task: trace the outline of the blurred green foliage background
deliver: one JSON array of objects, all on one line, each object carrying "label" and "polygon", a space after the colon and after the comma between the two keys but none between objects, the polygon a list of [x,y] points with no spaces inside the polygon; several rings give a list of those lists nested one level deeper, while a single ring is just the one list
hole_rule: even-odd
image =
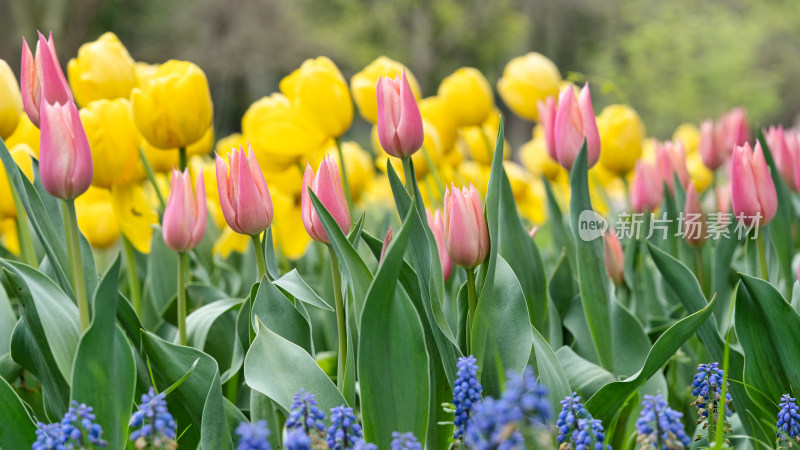
[{"label": "blurred green foliage background", "polygon": [[[796,122],[800,104],[800,0],[564,0],[560,1],[476,0],[0,0],[0,58],[7,59],[18,75],[21,35],[33,40],[36,29],[54,31],[62,64],[75,55],[81,43],[96,39],[103,31],[115,31],[136,60],[153,63],[172,58],[193,60],[207,72],[215,103],[215,121],[219,136],[238,129],[240,118],[250,103],[277,89],[277,82],[307,58],[327,54],[337,63],[347,79],[382,53],[407,64],[418,78],[425,95],[434,94],[440,80],[460,66],[477,66],[494,85],[511,57],[537,50],[552,59],[568,79],[592,82],[597,114],[607,103],[628,102],[641,114],[649,133],[665,139],[680,122],[701,120],[738,105],[747,108],[752,126]],[[509,118],[512,143],[529,139],[530,125],[517,118]]]}]

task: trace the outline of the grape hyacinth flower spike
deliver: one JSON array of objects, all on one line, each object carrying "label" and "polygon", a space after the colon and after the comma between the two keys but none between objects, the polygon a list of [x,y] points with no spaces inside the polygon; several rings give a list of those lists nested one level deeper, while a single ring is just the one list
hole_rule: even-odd
[{"label": "grape hyacinth flower spike", "polygon": [[477,374],[478,368],[476,359],[471,355],[459,358],[457,376],[453,393],[453,404],[455,407],[454,432],[453,436],[455,440],[462,438],[468,424],[473,407],[480,402],[481,398],[482,387],[477,378]]},{"label": "grape hyacinth flower spike", "polygon": [[324,421],[325,415],[317,406],[315,395],[309,393],[302,389],[294,394],[292,407],[289,416],[286,421],[285,425],[288,431],[301,430],[315,444],[324,440],[325,428]]},{"label": "grape hyacinth flower spike", "polygon": [[604,448],[610,450],[611,446],[605,444],[605,437],[601,421],[594,419],[581,402],[581,397],[574,393],[561,401],[562,409],[558,416],[556,424],[559,433],[557,439],[561,449],[595,449],[599,450]]},{"label": "grape hyacinth flower spike", "polygon": [[329,450],[349,450],[353,449],[358,441],[363,441],[361,426],[358,424],[352,408],[341,405],[342,406],[332,408],[330,412],[330,419],[332,423],[328,430],[327,437],[327,442]]},{"label": "grape hyacinth flower spike", "polygon": [[154,388],[150,387],[149,391],[141,396],[141,402],[138,406],[138,410],[132,414],[129,424],[131,429],[137,429],[130,434],[130,440],[134,442],[137,448],[144,448],[169,449],[177,447],[176,440],[176,423],[173,417],[168,411],[164,392],[156,394]]},{"label": "grape hyacinth flower spike", "polygon": [[[692,384],[692,395],[698,397],[691,405],[697,407],[699,417],[697,423],[702,424],[702,428],[708,430],[709,436],[712,436],[720,420],[723,422],[724,431],[728,433],[731,432],[731,426],[727,419],[733,414],[730,409],[731,397],[727,389],[724,402],[721,406],[721,388],[724,374],[723,370],[719,368],[719,363],[715,362],[710,364],[700,364],[697,369],[697,373],[694,378]],[[724,413],[720,416],[720,408],[724,409]],[[700,439],[700,435],[695,439],[696,440]]]},{"label": "grape hyacinth flower spike", "polygon": [[641,444],[643,449],[653,447],[665,450],[677,450],[688,448],[691,443],[691,438],[686,434],[682,420],[683,414],[670,408],[661,395],[653,396],[645,395],[640,416],[636,423],[637,429],[637,442]]},{"label": "grape hyacinth flower spike", "polygon": [[776,447],[783,448],[784,443],[788,444],[788,448],[792,448],[794,442],[800,444],[800,414],[794,398],[788,394],[784,394],[781,398],[781,402],[779,404],[780,410],[778,414],[777,427],[777,436]]},{"label": "grape hyacinth flower spike", "polygon": [[235,432],[238,437],[238,441],[237,450],[271,450],[268,438],[270,433],[267,424],[266,420],[261,420],[255,423],[241,422],[236,429]]},{"label": "grape hyacinth flower spike", "polygon": [[416,438],[411,432],[403,433],[397,432],[393,432],[392,435],[391,450],[422,450],[423,448]]}]

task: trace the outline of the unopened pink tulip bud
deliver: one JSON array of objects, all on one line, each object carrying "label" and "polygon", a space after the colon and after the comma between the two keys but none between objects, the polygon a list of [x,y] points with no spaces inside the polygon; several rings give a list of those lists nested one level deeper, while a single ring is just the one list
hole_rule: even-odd
[{"label": "unopened pink tulip bud", "polygon": [[655,166],[640,159],[636,164],[630,191],[630,199],[633,210],[637,212],[655,211],[662,204],[664,193],[664,188],[662,180]]},{"label": "unopened pink tulip bud", "polygon": [[43,187],[50,195],[64,200],[76,198],[87,190],[91,183],[93,175],[93,166],[91,153],[87,137],[76,106],[71,100],[64,104],[59,103],[51,104],[44,103],[41,113],[41,125],[39,163],[40,175]]},{"label": "unopened pink tulip bud", "polygon": [[[65,76],[58,61],[52,35],[47,39],[39,32],[38,39],[35,49],[35,56],[31,51],[27,43],[23,37],[20,81],[23,104],[26,113],[31,121],[35,126],[40,127],[42,108],[42,103],[54,104],[58,103],[62,104],[72,103],[72,94]],[[48,73],[43,72],[47,69]]]},{"label": "unopened pink tulip bud", "polygon": [[537,105],[539,117],[539,125],[542,129],[545,137],[547,152],[551,159],[558,162],[555,146],[555,130],[554,130],[556,114],[556,98],[550,95],[543,103],[541,99],[537,101]]},{"label": "unopened pink tulip bud", "polygon": [[685,187],[690,179],[689,173],[686,164],[686,154],[685,149],[681,141],[674,142],[666,141],[656,145],[656,162],[661,179],[667,186],[670,192],[674,193],[674,178],[677,177],[681,185]]},{"label": "unopened pink tulip bud", "polygon": [[216,173],[218,190],[222,211],[228,225],[237,233],[248,235],[257,235],[269,228],[273,219],[273,206],[268,186],[252,149],[249,145],[247,157],[240,145],[239,151],[233,149],[228,156],[228,164],[218,155],[216,155]]},{"label": "unopened pink tulip bud", "polygon": [[613,230],[610,230],[604,234],[604,261],[607,273],[610,279],[617,285],[622,285],[624,282],[624,255],[621,243]]},{"label": "unopened pink tulip bud", "polygon": [[683,236],[689,245],[696,247],[702,246],[704,244],[707,232],[707,223],[700,203],[699,196],[693,182],[690,182],[686,189],[686,193],[684,209]]},{"label": "unopened pink tulip bud", "polygon": [[202,239],[205,232],[207,220],[207,211],[204,182],[202,171],[197,176],[195,191],[193,196],[191,178],[187,168],[183,173],[173,168],[170,192],[164,213],[162,227],[163,239],[167,246],[177,252],[185,252],[192,249],[198,245]]},{"label": "unopened pink tulip bud", "polygon": [[386,77],[380,77],[377,82],[377,104],[378,108],[377,127],[379,139],[382,147],[388,154],[400,158],[411,156],[421,148],[424,140],[423,123],[416,99],[403,69],[402,75],[393,79]]},{"label": "unopened pink tulip bud", "polygon": [[716,202],[716,207],[718,212],[724,214],[730,213],[731,207],[731,184],[732,183],[728,182],[724,184],[717,187],[715,192],[717,201]]},{"label": "unopened pink tulip bud", "polygon": [[795,146],[791,146],[788,141],[793,139],[785,133],[782,125],[776,126],[772,126],[766,131],[764,136],[779,173],[785,182],[789,189],[795,190],[795,170],[797,155]]},{"label": "unopened pink tulip bud", "polygon": [[724,164],[727,159],[728,155],[720,145],[715,128],[714,122],[710,119],[703,122],[700,127],[700,139],[698,145],[699,152],[704,165],[712,171],[717,169]]},{"label": "unopened pink tulip bud", "polygon": [[390,226],[387,233],[384,238],[379,259],[379,264],[381,264],[384,260],[389,246],[391,242],[393,237],[392,230],[391,226]]},{"label": "unopened pink tulip bud", "polygon": [[476,189],[471,184],[469,189],[463,188],[458,190],[454,185],[446,190],[444,201],[444,220],[445,242],[450,257],[455,264],[468,269],[475,267],[485,260],[488,255],[490,244],[488,230],[479,195]]},{"label": "unopened pink tulip bud", "polygon": [[720,119],[721,123],[719,132],[722,145],[725,152],[729,154],[738,146],[744,145],[749,139],[748,124],[746,111],[742,108],[734,108]]},{"label": "unopened pink tulip bud", "polygon": [[436,243],[442,269],[444,281],[447,281],[450,277],[452,273],[453,265],[452,261],[448,253],[445,243],[445,229],[441,211],[437,209],[433,214],[430,210],[426,210],[428,224],[431,229],[433,235]]},{"label": "unopened pink tulip bud", "polygon": [[532,238],[534,238],[538,230],[538,226],[535,226],[531,228],[529,232],[529,236]]},{"label": "unopened pink tulip bud", "polygon": [[581,90],[577,100],[572,86],[565,87],[560,93],[554,126],[554,145],[558,162],[567,170],[571,169],[585,138],[587,145],[588,168],[590,168],[596,164],[600,156],[601,144],[599,133],[593,109],[588,82]]},{"label": "unopened pink tulip bud", "polygon": [[301,206],[303,223],[309,235],[315,240],[328,245],[330,240],[312,203],[308,191],[309,187],[334,219],[344,233],[348,233],[351,225],[351,217],[344,193],[338,167],[331,157],[327,156],[321,162],[316,175],[310,165],[307,165],[303,180],[303,186],[301,196]]},{"label": "unopened pink tulip bud", "polygon": [[767,225],[775,216],[777,209],[777,200],[776,191],[773,180],[763,154],[760,144],[757,141],[754,152],[748,143],[743,146],[739,146],[734,149],[731,172],[731,198],[734,216],[747,227],[756,222],[760,226]]}]

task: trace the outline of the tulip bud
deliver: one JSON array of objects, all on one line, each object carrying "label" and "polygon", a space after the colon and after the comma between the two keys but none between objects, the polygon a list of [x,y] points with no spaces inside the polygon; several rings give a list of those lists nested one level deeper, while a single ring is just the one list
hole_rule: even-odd
[{"label": "tulip bud", "polygon": [[588,168],[594,167],[600,156],[601,144],[600,137],[592,105],[588,82],[581,90],[577,100],[571,85],[564,88],[560,95],[553,130],[555,153],[559,162],[565,169],[570,170],[578,154],[585,138],[587,145]]},{"label": "tulip bud", "polygon": [[624,282],[624,254],[621,244],[614,231],[612,229],[611,231],[604,233],[604,261],[607,273],[610,279],[617,285],[622,285]]},{"label": "tulip bud", "polygon": [[720,126],[717,132],[721,147],[725,154],[730,155],[735,147],[743,145],[749,140],[748,124],[746,111],[742,108],[735,108],[720,118]]},{"label": "tulip bud", "polygon": [[686,186],[690,179],[688,169],[686,165],[686,153],[682,143],[678,142],[665,141],[664,143],[655,143],[656,163],[661,180],[666,184],[670,192],[674,193],[674,179],[676,175],[682,186]]},{"label": "tulip bud", "polygon": [[122,98],[110,100],[100,100],[92,102],[89,106],[80,110],[80,117],[85,129],[90,146],[94,170],[93,185],[103,188],[109,188],[114,185],[124,185],[144,179],[145,173],[140,161],[139,151],[142,141],[141,136],[134,122],[132,109],[129,100]]},{"label": "tulip bud", "polygon": [[794,174],[797,156],[795,146],[790,145],[789,141],[794,139],[788,137],[784,131],[783,126],[779,125],[778,127],[771,126],[764,135],[769,149],[774,159],[775,164],[781,176],[784,180],[789,189],[796,190]]},{"label": "tulip bud", "polygon": [[538,53],[532,52],[522,56],[513,58],[505,67],[502,75],[497,84],[498,91],[502,99],[514,113],[526,119],[536,121],[540,120],[537,104],[548,97],[557,95],[562,78],[558,68],[546,57]]},{"label": "tulip bud", "polygon": [[135,122],[144,138],[157,148],[170,149],[188,146],[200,140],[212,124],[213,114],[213,107],[207,79],[203,71],[195,64],[185,61],[171,60],[161,65],[153,76],[141,88],[137,87],[132,91],[131,98]]},{"label": "tulip bud", "polygon": [[92,157],[87,137],[80,119],[79,113],[75,104],[70,100],[65,104],[57,103],[53,104],[43,103],[43,109],[41,113],[41,135],[39,159],[40,176],[44,189],[52,196],[66,200],[76,198],[88,189],[93,177],[93,168]]},{"label": "tulip bud", "polygon": [[248,235],[257,235],[269,228],[273,218],[273,209],[271,197],[263,174],[251,147],[246,157],[241,146],[239,151],[233,150],[228,156],[228,165],[220,156],[216,154],[216,176],[220,202],[225,219],[229,226],[237,233]]},{"label": "tulip bud", "polygon": [[661,204],[664,194],[664,188],[662,180],[655,166],[640,159],[636,164],[630,191],[630,199],[633,210],[637,212],[655,211]]},{"label": "tulip bud", "polygon": [[207,222],[207,208],[205,200],[205,187],[202,173],[198,174],[194,195],[192,191],[191,178],[187,168],[182,172],[174,169],[172,173],[172,178],[170,192],[164,212],[162,227],[163,238],[166,245],[177,252],[185,252],[197,246],[203,238]]},{"label": "tulip bud", "polygon": [[694,155],[698,150],[698,146],[700,139],[700,131],[697,125],[687,122],[679,125],[674,131],[671,140],[674,142],[682,142],[686,151],[687,155]]},{"label": "tulip bud", "polygon": [[316,175],[310,165],[307,165],[303,180],[303,187],[301,197],[301,206],[303,223],[309,235],[315,240],[328,245],[330,240],[312,203],[308,190],[310,188],[334,219],[344,233],[348,233],[351,225],[350,213],[345,197],[338,167],[332,158],[326,156],[321,162]]},{"label": "tulip bud", "polygon": [[378,112],[377,129],[381,145],[388,154],[400,158],[408,157],[417,152],[423,143],[424,137],[422,118],[417,103],[404,71],[401,76],[391,79],[384,77],[379,78],[377,82],[377,98]]},{"label": "tulip bud", "polygon": [[417,100],[420,96],[420,89],[417,81],[413,75],[404,65],[385,56],[380,56],[351,78],[350,83],[353,98],[363,118],[372,124],[377,123],[378,117],[378,106],[376,100],[376,82],[383,76],[393,78],[405,72],[412,92]]},{"label": "tulip bud", "polygon": [[599,162],[604,168],[617,175],[621,176],[626,174],[633,169],[642,151],[642,142],[645,136],[645,128],[638,114],[629,105],[608,105],[597,118],[597,124],[603,150],[600,155]]},{"label": "tulip bud", "polygon": [[488,230],[479,195],[474,187],[457,189],[454,185],[446,190],[444,201],[444,218],[445,244],[453,263],[470,270],[485,260],[489,253],[490,243]]},{"label": "tulip bud", "polygon": [[392,240],[392,230],[391,226],[390,226],[387,233],[384,238],[381,251],[379,260],[379,264],[383,262],[385,258],[388,247],[390,244]]},{"label": "tulip bud", "polygon": [[19,121],[22,108],[22,103],[21,94],[14,74],[10,67],[4,60],[0,59],[0,99],[3,99],[0,103],[0,138],[5,139],[12,135]]},{"label": "tulip bud", "polygon": [[26,112],[31,121],[36,127],[40,126],[40,119],[43,103],[53,104],[58,103],[65,104],[72,101],[72,93],[58,61],[52,35],[46,40],[42,34],[38,32],[38,41],[36,45],[34,57],[23,36],[20,84],[23,105]]},{"label": "tulip bud", "polygon": [[754,152],[748,143],[743,146],[738,146],[734,149],[731,172],[731,198],[734,216],[745,226],[750,226],[758,219],[757,226],[766,226],[774,217],[777,210],[777,195],[772,176],[766,163],[760,143],[756,142]]},{"label": "tulip bud", "polygon": [[453,264],[445,244],[445,229],[441,211],[437,209],[433,214],[430,210],[426,210],[428,224],[431,229],[434,239],[436,243],[442,269],[444,281],[447,281],[452,274]]},{"label": "tulip bud", "polygon": [[698,147],[704,165],[710,169],[715,170],[721,166],[727,159],[727,155],[721,147],[713,121],[709,119],[703,122],[700,127],[700,139]]},{"label": "tulip bud", "polygon": [[95,41],[83,44],[79,49],[77,57],[70,60],[67,66],[67,73],[77,102],[83,106],[87,106],[90,102],[101,99],[129,98],[131,92],[137,84],[134,62],[127,50],[114,33],[106,32]]},{"label": "tulip bud", "polygon": [[457,70],[442,81],[438,91],[438,96],[442,98],[450,115],[459,126],[471,126],[478,125],[484,122],[493,109],[494,101],[491,87],[486,79],[480,71],[474,68],[465,67]]},{"label": "tulip bud", "polygon": [[694,183],[690,182],[686,189],[686,195],[684,209],[683,236],[689,245],[696,247],[702,246],[704,244],[707,232],[707,223],[699,199],[698,191],[695,188]]}]

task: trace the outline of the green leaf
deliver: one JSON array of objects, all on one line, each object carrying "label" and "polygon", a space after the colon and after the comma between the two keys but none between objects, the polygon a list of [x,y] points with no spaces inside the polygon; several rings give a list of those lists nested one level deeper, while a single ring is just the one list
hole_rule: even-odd
[{"label": "green leaf", "polygon": [[556,250],[562,249],[566,251],[567,258],[566,259],[567,264],[574,269],[575,262],[577,253],[575,239],[567,226],[561,210],[550,182],[547,178],[543,177],[547,200],[548,220],[548,224],[552,232]]},{"label": "green leaf", "polygon": [[[551,404],[552,411],[558,411],[560,406],[560,400],[571,394],[572,390],[565,371],[552,349],[539,331],[534,328],[532,329],[533,343],[533,351],[532,356],[535,360],[535,364],[540,382],[547,387]],[[555,421],[550,424],[554,425]]]},{"label": "green leaf", "polygon": [[189,314],[186,319],[187,335],[188,344],[193,347],[202,350],[205,348],[211,328],[218,319],[230,311],[238,309],[244,301],[243,299],[227,298],[218,300],[200,307]]},{"label": "green leaf", "polygon": [[142,344],[144,352],[150,362],[157,384],[170,385],[181,378],[196,362],[196,366],[189,377],[174,391],[170,395],[170,412],[174,415],[179,430],[188,429],[180,440],[180,445],[189,448],[198,447],[220,449],[230,449],[233,444],[230,430],[227,422],[217,362],[206,354],[194,348],[179,346],[166,341],[145,330],[142,334]]},{"label": "green leaf", "polygon": [[[147,262],[147,270],[149,285],[150,308],[156,320],[160,319],[161,314],[167,309],[171,301],[176,297],[177,289],[177,270],[178,260],[177,253],[173,251],[164,243],[161,231],[157,229],[153,234],[151,249]],[[152,324],[153,320],[147,320],[147,314],[142,322],[152,329],[157,323]]]},{"label": "green leaf", "polygon": [[12,386],[5,380],[0,378],[0,417],[0,448],[17,449],[30,448],[35,440],[35,434],[36,428],[22,401],[16,394]]},{"label": "green leaf", "polygon": [[304,349],[307,353],[312,354],[311,333],[310,327],[305,318],[274,284],[268,278],[263,278],[258,286],[258,290],[254,301],[251,316],[253,327],[257,329],[257,320],[261,320],[269,328],[282,337]]},{"label": "green leaf", "polygon": [[111,448],[123,448],[127,439],[128,423],[134,398],[136,378],[134,355],[123,332],[117,327],[115,318],[117,307],[120,297],[117,292],[120,264],[120,259],[118,254],[93,295],[94,314],[90,326],[82,337],[76,353],[72,377],[72,399],[92,406],[97,417],[97,421],[103,428],[103,437],[109,444]]},{"label": "green leaf", "polygon": [[15,311],[11,304],[5,289],[4,287],[0,286],[0,354],[4,354],[9,350],[11,337],[14,328],[18,319]]},{"label": "green leaf", "polygon": [[569,260],[567,256],[566,249],[562,249],[559,259],[548,283],[548,292],[560,316],[564,317],[567,313],[572,302],[579,293],[577,285],[574,278],[572,270],[570,269]]},{"label": "green leaf", "polygon": [[586,141],[585,141],[573,165],[570,178],[571,190],[570,206],[571,212],[571,226],[576,244],[577,268],[581,298],[585,315],[601,365],[608,370],[613,371],[612,328],[609,307],[610,303],[608,295],[608,281],[605,271],[602,243],[599,238],[587,242],[579,237],[579,217],[583,211],[593,211],[589,194]]},{"label": "green leaf", "polygon": [[715,301],[715,299],[703,309],[682,319],[665,331],[653,345],[641,369],[624,381],[617,381],[607,384],[589,399],[586,406],[595,418],[601,420],[605,423],[610,423],[616,414],[628,399],[632,395],[654,375],[667,361],[697,330],[712,314]]},{"label": "green leaf", "polygon": [[286,291],[299,300],[307,304],[317,308],[333,312],[334,308],[326,302],[305,282],[296,269],[293,269],[273,282],[276,286]]},{"label": "green leaf", "polygon": [[327,413],[330,409],[346,403],[344,398],[330,379],[305,350],[270,330],[259,320],[258,333],[245,358],[244,369],[246,383],[253,389],[265,395],[274,401],[286,411],[290,411],[294,393],[302,389],[315,394],[320,410]]},{"label": "green leaf", "polygon": [[[606,385],[616,380],[613,374],[599,366],[585,359],[579,355],[571,348],[565,346],[558,349],[555,353],[566,373],[570,384],[575,391],[585,398],[589,398]],[[554,408],[554,411],[558,411],[561,406]],[[561,396],[558,400],[564,399]]]}]

